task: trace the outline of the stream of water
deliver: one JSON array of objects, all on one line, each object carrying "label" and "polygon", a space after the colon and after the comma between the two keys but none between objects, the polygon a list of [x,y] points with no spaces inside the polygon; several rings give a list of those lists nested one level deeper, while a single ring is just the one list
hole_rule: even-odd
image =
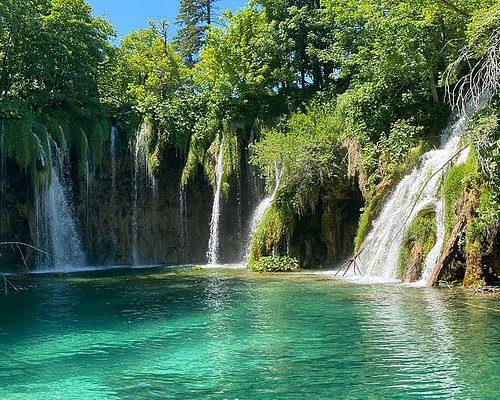
[{"label": "stream of water", "polygon": [[1,297],[0,306],[0,398],[7,400],[71,399],[144,399],[187,398],[248,399],[253,398],[344,399],[495,399],[498,395],[498,377],[500,373],[500,299],[477,297],[460,290],[447,290],[354,285],[302,275],[256,275],[241,270],[134,269],[105,271],[64,276],[36,275],[12,277],[12,281],[22,290]]},{"label": "stream of water", "polygon": [[214,265],[217,264],[219,255],[219,229],[221,198],[221,193],[223,173],[223,150],[224,140],[222,140],[220,146],[218,153],[215,172],[216,174],[216,189],[214,193],[214,197],[210,227],[210,233],[208,250],[207,254],[208,264]]}]

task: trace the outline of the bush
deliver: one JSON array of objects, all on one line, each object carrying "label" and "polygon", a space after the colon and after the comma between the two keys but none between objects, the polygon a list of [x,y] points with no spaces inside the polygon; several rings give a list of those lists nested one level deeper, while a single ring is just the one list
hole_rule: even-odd
[{"label": "bush", "polygon": [[251,265],[253,271],[258,272],[288,272],[299,268],[299,261],[295,258],[284,256],[265,256],[267,257],[262,257]]}]

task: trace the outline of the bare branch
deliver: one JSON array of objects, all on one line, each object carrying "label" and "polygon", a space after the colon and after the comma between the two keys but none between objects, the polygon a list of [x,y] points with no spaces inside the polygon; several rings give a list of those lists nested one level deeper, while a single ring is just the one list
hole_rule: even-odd
[{"label": "bare branch", "polygon": [[[477,56],[475,45],[471,44],[464,47],[460,52],[458,57],[447,69],[445,73],[446,97],[452,108],[464,114],[469,108],[477,109],[485,95],[491,95],[500,90],[500,29],[496,29],[487,37],[487,49],[485,54],[479,61],[475,60]],[[463,64],[469,66],[470,70],[465,76],[461,77],[455,85],[452,85],[455,75]]]}]

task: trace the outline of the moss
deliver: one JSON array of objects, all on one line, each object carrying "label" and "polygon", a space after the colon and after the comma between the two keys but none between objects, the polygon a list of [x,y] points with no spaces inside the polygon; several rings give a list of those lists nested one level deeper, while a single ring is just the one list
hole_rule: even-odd
[{"label": "moss", "polygon": [[111,127],[109,119],[103,116],[93,115],[83,120],[81,126],[87,137],[88,145],[94,166],[100,165],[104,153],[103,148],[105,143],[109,140]]},{"label": "moss", "polygon": [[232,176],[237,176],[240,172],[240,143],[239,139],[237,135],[232,133],[227,133],[224,138],[223,155],[223,165],[224,169],[222,182],[225,195],[227,195],[229,188],[229,182]]},{"label": "moss", "polygon": [[[409,226],[405,234],[398,262],[398,277],[407,281],[417,280],[421,276],[423,263],[430,251],[436,243],[436,229],[435,214],[433,211],[425,210],[419,213]],[[409,270],[410,266],[413,270]]]},{"label": "moss", "polygon": [[477,164],[477,156],[475,152],[471,150],[467,161],[463,164],[451,168],[445,175],[443,186],[443,193],[445,208],[445,238],[448,238],[452,231],[455,223],[456,205],[462,197],[467,186],[471,184],[476,177],[478,169]]},{"label": "moss", "polygon": [[32,170],[32,177],[35,187],[46,186],[50,184],[51,178],[52,157],[51,152],[49,138],[47,130],[45,126],[41,124],[34,122],[32,126],[32,130],[39,140],[40,152],[39,162],[37,162],[36,166]]},{"label": "moss", "polygon": [[222,129],[222,127],[219,121],[209,116],[207,116],[196,122],[194,131],[192,135],[185,166],[181,178],[181,184],[184,188],[195,176],[199,166],[203,166],[205,175],[210,183],[214,186],[215,178],[215,171],[213,161],[216,157],[216,152],[219,146],[218,138]]},{"label": "moss", "polygon": [[362,213],[359,220],[358,227],[354,241],[355,249],[354,247],[355,254],[359,251],[362,243],[366,237],[369,232],[371,226],[371,222],[373,218],[373,214],[374,202],[372,201],[367,204],[367,206],[363,208]]},{"label": "moss", "polygon": [[478,190],[479,198],[466,228],[465,235],[464,251],[467,263],[466,273],[464,279],[464,285],[476,287],[481,286],[484,282],[485,271],[483,269],[483,256],[488,253],[488,249],[495,240],[497,232],[497,225],[500,218],[500,209],[494,192],[485,185],[482,185]]},{"label": "moss", "polygon": [[148,171],[151,176],[157,176],[159,172],[161,162],[160,159],[160,150],[158,146],[157,146],[153,152],[153,153],[148,156]]},{"label": "moss", "polygon": [[273,248],[281,244],[285,237],[287,229],[286,219],[284,213],[279,210],[276,206],[276,204],[272,204],[268,209],[264,215],[261,223],[257,229],[252,241],[250,258],[249,263],[249,267],[252,267],[253,263],[260,259],[262,256],[272,253]]}]

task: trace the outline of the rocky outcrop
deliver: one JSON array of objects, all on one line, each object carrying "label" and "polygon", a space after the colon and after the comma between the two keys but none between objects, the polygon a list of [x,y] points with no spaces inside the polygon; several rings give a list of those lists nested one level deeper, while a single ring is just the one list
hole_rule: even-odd
[{"label": "rocky outcrop", "polygon": [[[30,186],[28,177],[11,159],[7,158],[2,160],[2,170],[0,182],[0,242],[20,242],[30,244],[34,244],[35,229],[34,216],[34,205],[32,199],[32,191]],[[34,254],[33,249],[24,246],[10,245],[0,246],[0,271],[12,271],[19,272],[26,271],[26,265],[31,266],[34,261]]]}]

